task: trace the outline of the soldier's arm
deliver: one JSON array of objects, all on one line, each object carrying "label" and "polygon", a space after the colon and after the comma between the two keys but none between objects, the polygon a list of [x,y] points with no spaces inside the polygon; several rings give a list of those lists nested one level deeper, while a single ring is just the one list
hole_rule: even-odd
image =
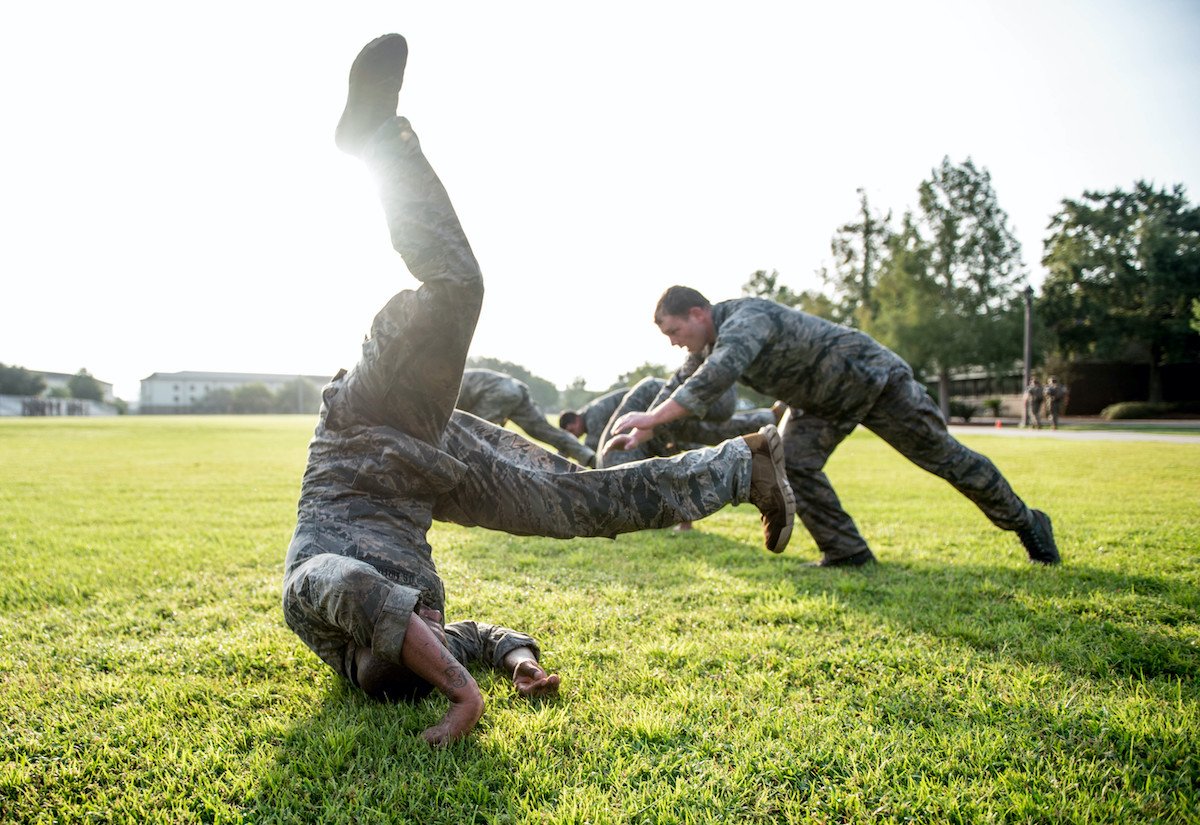
[{"label": "soldier's arm", "polygon": [[701,418],[705,417],[710,406],[721,398],[739,379],[773,335],[775,325],[767,314],[746,307],[726,318],[719,331],[717,339],[710,352],[690,376],[671,395],[671,399]]},{"label": "soldier's arm", "polygon": [[474,621],[460,621],[445,626],[447,646],[460,662],[477,662],[502,671],[511,676],[514,686],[523,696],[530,697],[547,695],[557,691],[560,677],[547,673],[538,663],[540,652],[537,642],[526,634],[503,627]]}]

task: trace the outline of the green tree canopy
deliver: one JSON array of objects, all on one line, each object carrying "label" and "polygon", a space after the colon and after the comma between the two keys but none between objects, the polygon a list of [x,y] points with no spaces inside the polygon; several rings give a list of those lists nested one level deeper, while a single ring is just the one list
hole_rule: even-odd
[{"label": "green tree canopy", "polygon": [[311,381],[302,377],[297,377],[281,386],[274,396],[274,411],[282,413],[315,413],[319,411],[321,403],[321,388],[317,386]]},{"label": "green tree canopy", "polygon": [[639,381],[647,377],[656,377],[665,379],[673,373],[673,369],[661,364],[656,364],[649,362],[644,363],[630,371],[620,374],[614,383],[605,392],[624,387],[631,387]]},{"label": "green tree canopy", "polygon": [[942,413],[949,416],[949,387],[952,370],[972,366],[993,367],[1019,360],[1022,348],[1019,288],[1024,281],[1019,244],[1009,227],[1007,215],[999,206],[987,169],[977,168],[969,158],[958,166],[946,158],[919,187],[919,209],[904,216],[901,230],[889,239],[876,290],[877,314],[863,328],[921,370],[937,372]]},{"label": "green tree canopy", "polygon": [[208,391],[197,403],[196,412],[215,414],[227,414],[233,412],[233,392],[227,388],[219,387]]},{"label": "green tree canopy", "polygon": [[86,369],[81,369],[68,380],[67,385],[71,398],[103,401],[103,388],[99,381],[92,376]]},{"label": "green tree canopy", "polygon": [[561,402],[563,409],[572,410],[578,409],[603,393],[596,391],[590,391],[586,389],[586,383],[584,377],[576,377],[561,394]]},{"label": "green tree canopy", "polygon": [[756,270],[742,286],[742,295],[749,297],[761,297],[815,315],[831,320],[839,320],[837,307],[828,296],[818,291],[805,290],[800,292],[795,292],[785,285],[779,283],[779,272],[773,269],[769,274],[766,270]]},{"label": "green tree canopy", "polygon": [[861,187],[857,192],[860,200],[858,220],[841,225],[831,241],[831,251],[834,257],[834,271],[823,273],[826,283],[830,284],[839,299],[835,307],[836,319],[852,326],[863,327],[875,318],[879,303],[875,290],[882,271],[883,257],[892,234],[890,227],[891,212],[881,216],[871,209],[865,192]]},{"label": "green tree canopy", "polygon": [[46,389],[46,383],[42,377],[22,367],[13,365],[9,366],[0,363],[0,394],[10,395],[33,396],[38,395]]},{"label": "green tree canopy", "polygon": [[263,414],[271,412],[274,406],[275,400],[274,396],[268,387],[261,383],[250,383],[238,387],[232,391],[231,402],[232,412],[240,414]]},{"label": "green tree canopy", "polygon": [[1200,210],[1188,202],[1182,185],[1159,189],[1141,180],[1130,191],[1086,192],[1077,200],[1066,199],[1052,219],[1043,262],[1048,271],[1038,308],[1062,352],[1069,355],[1119,359],[1136,353],[1150,365],[1149,401],[1162,400],[1160,368],[1164,363],[1196,357],[1200,349],[1200,340],[1192,326],[1192,302],[1200,296]]}]

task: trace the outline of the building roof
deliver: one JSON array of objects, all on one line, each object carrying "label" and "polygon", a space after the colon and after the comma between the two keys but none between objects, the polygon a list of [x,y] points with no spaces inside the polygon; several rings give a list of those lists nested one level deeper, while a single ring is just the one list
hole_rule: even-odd
[{"label": "building roof", "polygon": [[182,371],[178,372],[156,372],[140,380],[145,381],[157,380],[162,381],[191,382],[195,383],[202,382],[275,383],[291,381],[297,378],[303,378],[322,385],[330,381],[333,375],[311,375],[223,372]]}]

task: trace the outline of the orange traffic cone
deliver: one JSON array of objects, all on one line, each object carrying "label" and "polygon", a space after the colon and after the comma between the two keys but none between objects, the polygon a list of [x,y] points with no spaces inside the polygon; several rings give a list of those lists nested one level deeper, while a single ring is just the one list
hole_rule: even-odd
[{"label": "orange traffic cone", "polygon": [[999,429],[1002,428],[1002,423],[1000,419],[996,419],[995,422],[995,428]]}]

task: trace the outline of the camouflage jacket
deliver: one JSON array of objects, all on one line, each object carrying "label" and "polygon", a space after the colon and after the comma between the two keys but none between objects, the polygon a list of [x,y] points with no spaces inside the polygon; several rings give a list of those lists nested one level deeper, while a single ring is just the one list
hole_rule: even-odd
[{"label": "camouflage jacket", "polygon": [[528,387],[521,381],[509,375],[488,369],[474,368],[464,370],[456,407],[502,427],[510,416],[513,409],[528,397]]},{"label": "camouflage jacket", "polygon": [[912,372],[906,363],[896,354],[861,332],[761,298],[741,298],[718,303],[711,309],[717,340],[701,353],[691,354],[668,383],[660,397],[669,397],[702,419],[710,406],[738,381],[760,392],[828,420],[861,420],[896,371]]},{"label": "camouflage jacket", "polygon": [[584,444],[594,452],[599,450],[601,436],[609,420],[620,405],[623,398],[628,391],[627,386],[605,394],[591,401],[578,411],[584,422],[585,431]]},{"label": "camouflage jacket", "polygon": [[285,575],[314,555],[325,553],[353,557],[369,563],[389,579],[421,591],[420,602],[444,612],[444,590],[426,536],[431,525],[434,498],[457,485],[466,469],[459,460],[430,444],[384,424],[376,423],[349,401],[356,373],[342,371],[323,389],[323,402],[316,430],[310,443],[307,466],[302,480],[297,525],[285,562]]}]

